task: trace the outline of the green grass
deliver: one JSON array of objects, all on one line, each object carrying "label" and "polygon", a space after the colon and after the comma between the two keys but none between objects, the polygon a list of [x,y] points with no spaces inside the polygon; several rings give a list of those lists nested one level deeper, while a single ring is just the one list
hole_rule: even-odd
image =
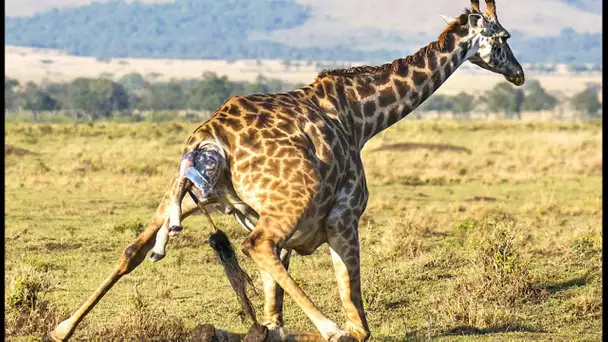
[{"label": "green grass", "polygon": [[[405,120],[372,140],[363,152],[371,198],[359,228],[362,247],[362,282],[365,303],[373,341],[434,340],[444,341],[599,341],[602,337],[601,259],[602,249],[602,191],[601,122],[570,123],[510,122],[438,122]],[[37,338],[67,316],[87,298],[114,267],[123,248],[132,241],[156,207],[179,160],[182,144],[198,123],[144,123],[127,124],[7,124],[5,131],[5,247],[5,286],[5,331],[9,340]],[[167,257],[155,265],[148,261],[120,281],[83,321],[73,338],[77,340],[174,340],[182,338],[197,324],[210,323],[221,329],[244,332],[250,327],[206,239],[213,232],[201,215],[186,219],[184,233],[169,242]],[[289,272],[323,311],[339,323],[345,321],[326,244],[310,257],[293,256]],[[286,327],[294,331],[313,330],[312,324],[289,297],[285,304]],[[215,216],[215,222],[238,246],[247,234],[231,217]],[[253,263],[239,252],[241,263],[261,289],[261,282]],[[380,146],[410,142],[404,147],[375,151]],[[262,297],[251,297],[260,315]]]}]

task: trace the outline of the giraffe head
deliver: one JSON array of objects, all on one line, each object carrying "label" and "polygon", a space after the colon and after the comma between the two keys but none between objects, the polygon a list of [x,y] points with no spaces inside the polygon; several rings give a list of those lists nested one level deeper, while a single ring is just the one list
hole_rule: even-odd
[{"label": "giraffe head", "polygon": [[485,0],[486,4],[486,10],[482,13],[479,7],[479,0],[471,0],[472,9],[465,13],[468,17],[465,24],[468,28],[468,39],[471,43],[472,53],[467,60],[480,67],[493,72],[501,74],[510,82],[520,87],[525,81],[523,69],[515,57],[507,41],[510,37],[509,33],[499,22],[496,13],[496,9],[494,0]]}]

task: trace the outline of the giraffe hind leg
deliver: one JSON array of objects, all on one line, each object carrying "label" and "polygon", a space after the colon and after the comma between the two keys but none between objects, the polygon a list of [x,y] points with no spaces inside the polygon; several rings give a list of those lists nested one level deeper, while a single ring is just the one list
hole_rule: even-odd
[{"label": "giraffe hind leg", "polygon": [[268,216],[262,213],[256,227],[246,240],[242,244],[242,249],[243,253],[251,258],[261,270],[267,273],[295,302],[304,312],[317,328],[321,335],[325,340],[334,342],[348,336],[346,332],[342,331],[337,324],[324,315],[289,274],[279,258],[278,251],[280,246],[278,244],[281,237],[280,231],[284,232],[289,231],[291,227],[295,226],[297,219],[293,220],[285,215],[282,219],[278,217]]},{"label": "giraffe hind leg", "polygon": [[[126,247],[121,254],[119,261],[116,267],[108,277],[102,282],[94,293],[68,318],[57,325],[54,330],[46,334],[42,340],[55,341],[67,341],[76,329],[79,324],[84,318],[113,286],[117,281],[140,265],[151,248],[154,237],[166,218],[166,205],[167,196],[165,196],[161,202],[147,228],[137,238],[134,242]],[[186,205],[183,210],[181,219],[184,219],[199,209],[192,205]]]},{"label": "giraffe hind leg", "polygon": [[202,198],[198,200],[202,200],[214,193],[215,187],[226,164],[222,151],[214,144],[207,144],[200,148],[184,154],[180,163],[178,174],[177,185],[173,191],[171,201],[169,205],[168,221],[166,221],[156,235],[156,239],[150,259],[153,262],[159,261],[166,256],[166,246],[170,236],[178,235],[183,229],[180,219],[182,202],[185,195],[193,186],[199,190]]}]

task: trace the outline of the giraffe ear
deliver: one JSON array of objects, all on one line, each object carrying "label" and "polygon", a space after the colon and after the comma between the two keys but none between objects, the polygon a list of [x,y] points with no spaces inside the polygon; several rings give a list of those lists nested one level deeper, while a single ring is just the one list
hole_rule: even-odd
[{"label": "giraffe ear", "polygon": [[483,27],[484,19],[482,15],[481,14],[473,13],[468,15],[468,22],[470,27],[475,28],[479,28]]},{"label": "giraffe ear", "polygon": [[441,14],[440,17],[448,24],[450,24],[456,20],[457,19],[453,17],[449,17],[445,15]]}]

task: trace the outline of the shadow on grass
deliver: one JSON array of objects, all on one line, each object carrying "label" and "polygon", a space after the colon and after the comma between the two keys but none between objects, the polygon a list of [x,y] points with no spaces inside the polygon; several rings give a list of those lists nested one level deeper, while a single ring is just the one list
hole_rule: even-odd
[{"label": "shadow on grass", "polygon": [[398,338],[394,337],[381,338],[380,341],[426,341],[441,337],[456,336],[464,336],[485,335],[499,333],[517,332],[540,333],[546,332],[534,327],[516,323],[517,324],[510,324],[485,328],[481,329],[473,326],[463,325],[452,328],[446,331],[433,334],[426,330],[426,329],[414,331],[407,333],[404,337]]},{"label": "shadow on grass", "polygon": [[408,143],[399,143],[381,146],[372,151],[406,151],[420,149],[425,149],[439,151],[439,152],[446,151],[463,152],[467,154],[471,154],[473,152],[469,149],[461,146],[459,146],[448,144],[426,143]]},{"label": "shadow on grass", "polygon": [[589,280],[589,274],[582,275],[584,276],[577,277],[561,282],[542,284],[538,286],[546,290],[550,293],[554,293],[566,290],[573,287],[578,286],[582,286],[587,284]]},{"label": "shadow on grass", "polygon": [[443,333],[438,335],[437,337],[443,336],[464,335],[481,335],[497,333],[516,332],[532,332],[536,333],[543,332],[538,329],[533,327],[521,324],[511,324],[507,325],[493,327],[490,327],[482,329],[471,326],[464,325],[453,328]]}]

